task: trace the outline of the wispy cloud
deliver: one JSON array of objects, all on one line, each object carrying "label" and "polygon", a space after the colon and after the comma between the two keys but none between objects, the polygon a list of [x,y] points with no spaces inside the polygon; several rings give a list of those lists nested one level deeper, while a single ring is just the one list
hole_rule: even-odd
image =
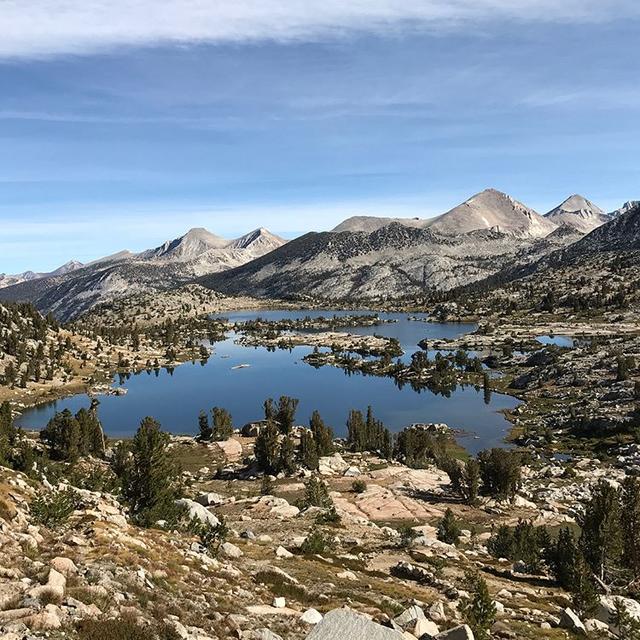
[{"label": "wispy cloud", "polygon": [[240,2],[203,0],[174,0],[170,2],[158,2],[154,0],[3,0],[0,4],[0,57],[46,57],[51,55],[92,53],[123,46],[146,46],[165,43],[184,44],[207,42],[286,41],[312,40],[339,37],[354,33],[376,33],[389,34],[410,30],[475,28],[479,22],[498,19],[532,22],[593,22],[640,15],[637,0],[486,0],[350,0],[244,0]]}]

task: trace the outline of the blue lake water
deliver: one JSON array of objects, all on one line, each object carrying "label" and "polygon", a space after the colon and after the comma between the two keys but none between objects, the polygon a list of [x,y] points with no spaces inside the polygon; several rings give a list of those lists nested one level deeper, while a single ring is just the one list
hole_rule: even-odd
[{"label": "blue lake water", "polygon": [[559,335],[548,335],[546,336],[539,336],[535,339],[539,342],[544,345],[553,345],[561,347],[566,347],[570,348],[574,346],[574,340],[572,337]]},{"label": "blue lake water", "polygon": [[[261,347],[244,347],[234,343],[234,335],[230,334],[227,340],[216,344],[212,355],[206,363],[187,363],[177,367],[171,373],[166,370],[138,373],[123,382],[127,396],[100,396],[99,415],[107,434],[114,437],[132,435],[143,417],[149,415],[158,419],[164,428],[174,433],[196,433],[198,413],[218,405],[230,410],[236,427],[261,417],[264,398],[288,395],[300,399],[296,422],[306,424],[312,411],[316,408],[339,436],[346,433],[345,422],[350,408],[365,410],[370,403],[375,413],[394,432],[414,422],[442,422],[471,434],[460,437],[460,442],[472,452],[501,444],[510,426],[499,410],[514,407],[519,401],[508,396],[492,394],[490,403],[485,405],[483,392],[472,387],[458,388],[446,397],[424,390],[416,392],[409,385],[399,388],[392,379],[346,373],[335,367],[314,368],[301,360],[311,351],[311,347],[296,347],[291,350],[270,352]],[[374,333],[398,338],[407,354],[413,353],[420,339],[454,337],[472,331],[475,325],[428,323],[408,320],[407,314],[383,314],[399,321],[374,327],[360,327],[344,329],[353,333]],[[55,412],[67,408],[74,412],[90,403],[87,395],[77,395],[26,411],[17,421],[23,428],[42,428]],[[224,314],[233,322],[260,317],[274,319],[312,315],[332,316],[334,312],[266,312]],[[248,368],[234,369],[239,364],[250,364]]]}]

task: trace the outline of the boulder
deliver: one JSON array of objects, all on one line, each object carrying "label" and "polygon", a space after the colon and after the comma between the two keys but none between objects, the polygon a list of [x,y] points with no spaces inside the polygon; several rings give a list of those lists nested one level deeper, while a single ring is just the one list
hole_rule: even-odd
[{"label": "boulder", "polygon": [[220,547],[220,553],[224,556],[228,558],[240,558],[244,553],[235,545],[229,542],[224,542]]},{"label": "boulder", "polygon": [[253,637],[257,640],[283,640],[282,637],[265,628],[263,628],[254,633]]},{"label": "boulder", "polygon": [[435,636],[436,640],[475,640],[474,635],[471,629],[468,625],[464,624],[438,634],[439,635]]},{"label": "boulder", "polygon": [[307,636],[306,640],[402,640],[403,635],[395,630],[384,627],[374,622],[365,616],[347,608],[331,610],[324,617]]},{"label": "boulder", "polygon": [[292,556],[294,555],[285,548],[281,546],[278,546],[275,551],[276,557],[286,559],[294,557]]},{"label": "boulder", "polygon": [[316,609],[310,608],[302,614],[300,620],[304,623],[310,625],[316,625],[322,621],[323,617]]},{"label": "boulder", "polygon": [[226,498],[218,493],[212,492],[207,492],[199,495],[196,500],[198,503],[204,506],[217,506],[222,504],[226,502]]},{"label": "boulder", "polygon": [[439,632],[439,627],[432,621],[424,618],[417,620],[413,629],[412,632],[415,637],[421,639],[425,636],[430,638],[437,636]]},{"label": "boulder", "polygon": [[441,601],[435,601],[431,606],[428,611],[428,617],[433,620],[437,622],[442,622],[446,621],[446,615],[444,605]]},{"label": "boulder", "polygon": [[220,520],[204,506],[192,500],[185,498],[176,500],[176,504],[183,507],[187,510],[188,516],[191,521],[196,519],[203,523],[208,524],[214,527],[220,525]]},{"label": "boulder", "polygon": [[286,606],[286,599],[283,597],[275,597],[272,602],[272,606],[275,608],[285,608]]},{"label": "boulder", "polygon": [[402,612],[402,613],[393,619],[395,623],[404,629],[415,626],[415,623],[419,620],[425,619],[425,615],[423,609],[417,605],[413,605]]},{"label": "boulder", "polygon": [[573,631],[574,633],[586,636],[586,628],[576,613],[571,608],[566,608],[561,612],[559,626],[566,629]]},{"label": "boulder", "polygon": [[54,557],[50,563],[51,567],[61,574],[67,577],[74,575],[78,573],[78,569],[74,562],[70,559],[65,557]]}]

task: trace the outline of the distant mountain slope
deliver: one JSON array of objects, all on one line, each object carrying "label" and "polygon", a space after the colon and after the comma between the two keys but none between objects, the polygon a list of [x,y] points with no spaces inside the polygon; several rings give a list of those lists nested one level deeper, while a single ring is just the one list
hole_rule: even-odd
[{"label": "distant mountain slope", "polygon": [[459,234],[482,229],[494,229],[500,232],[524,238],[541,238],[553,232],[559,226],[552,222],[510,196],[494,189],[488,189],[475,195],[466,201],[442,215],[429,222],[429,228],[443,234]]},{"label": "distant mountain slope", "polygon": [[345,231],[370,233],[390,224],[394,222],[406,226],[418,228],[423,228],[429,225],[429,220],[417,218],[401,218],[385,217],[363,216],[353,216],[338,224],[332,231],[338,233]]},{"label": "distant mountain slope", "polygon": [[605,253],[620,253],[640,250],[640,203],[637,203],[625,212],[612,219],[604,225],[600,226],[577,242],[563,250],[555,253],[549,257],[548,262],[561,262],[565,263],[581,257]]},{"label": "distant mountain slope", "polygon": [[574,228],[583,233],[588,233],[610,220],[609,216],[601,209],[581,195],[575,194],[547,213],[545,217],[550,220],[559,225],[565,224]]},{"label": "distant mountain slope", "polygon": [[18,284],[22,282],[34,280],[40,278],[48,277],[65,274],[80,268],[85,265],[76,261],[70,261],[51,272],[39,273],[31,271],[27,271],[20,274],[10,275],[4,274],[0,274],[0,288]]},{"label": "distant mountain slope", "polygon": [[511,264],[484,279],[461,286],[453,293],[464,297],[468,293],[493,290],[507,285],[514,286],[518,283],[534,282],[539,288],[549,290],[553,283],[560,283],[565,290],[581,282],[599,279],[615,270],[617,264],[623,261],[626,266],[637,265],[640,269],[640,202],[627,208],[627,211],[612,219],[578,240],[557,249],[528,264]]},{"label": "distant mountain slope", "polygon": [[70,273],[37,279],[0,289],[0,299],[32,302],[42,311],[51,311],[63,321],[77,317],[97,304],[114,300],[126,296],[166,290],[191,281],[203,275],[240,266],[282,245],[286,242],[264,229],[258,229],[235,240],[225,240],[203,229],[192,229],[179,238],[166,242],[159,247],[136,254],[123,252],[98,260]]},{"label": "distant mountain slope", "polygon": [[346,231],[371,233],[385,226],[394,223],[409,227],[421,229],[430,228],[444,235],[458,235],[468,233],[472,231],[493,229],[500,232],[517,236],[535,238],[543,237],[554,231],[558,225],[555,220],[546,218],[510,196],[495,189],[486,189],[445,213],[430,219],[356,216],[347,219],[334,228],[333,233]]},{"label": "distant mountain slope", "polygon": [[372,232],[328,232],[307,234],[268,254],[243,266],[223,273],[213,274],[200,279],[201,284],[226,293],[241,293],[261,297],[300,297],[310,296],[329,299],[356,299],[395,298],[418,293],[432,287],[447,289],[460,284],[483,278],[509,264],[530,262],[549,252],[578,238],[578,234],[562,234],[552,239],[520,238],[493,230],[478,230],[457,236],[443,235],[430,228],[420,229],[393,222]]}]

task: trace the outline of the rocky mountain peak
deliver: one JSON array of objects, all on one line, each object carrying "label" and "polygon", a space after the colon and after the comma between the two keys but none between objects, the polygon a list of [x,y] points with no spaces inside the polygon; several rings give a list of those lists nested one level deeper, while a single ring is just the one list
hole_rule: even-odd
[{"label": "rocky mountain peak", "polygon": [[260,227],[232,241],[229,245],[230,248],[247,249],[254,247],[271,247],[274,249],[286,243],[284,239],[272,233],[267,229],[263,227]]},{"label": "rocky mountain peak", "polygon": [[574,228],[582,233],[587,233],[607,222],[609,218],[600,208],[581,195],[577,194],[573,194],[556,207],[547,213],[545,217],[560,225],[567,225]]},{"label": "rocky mountain peak", "polygon": [[556,229],[557,225],[552,221],[546,219],[535,211],[507,194],[492,188],[488,188],[473,196],[461,204],[435,219],[429,224],[430,228],[444,234],[453,235],[484,229],[493,229],[518,237],[544,237]]}]

